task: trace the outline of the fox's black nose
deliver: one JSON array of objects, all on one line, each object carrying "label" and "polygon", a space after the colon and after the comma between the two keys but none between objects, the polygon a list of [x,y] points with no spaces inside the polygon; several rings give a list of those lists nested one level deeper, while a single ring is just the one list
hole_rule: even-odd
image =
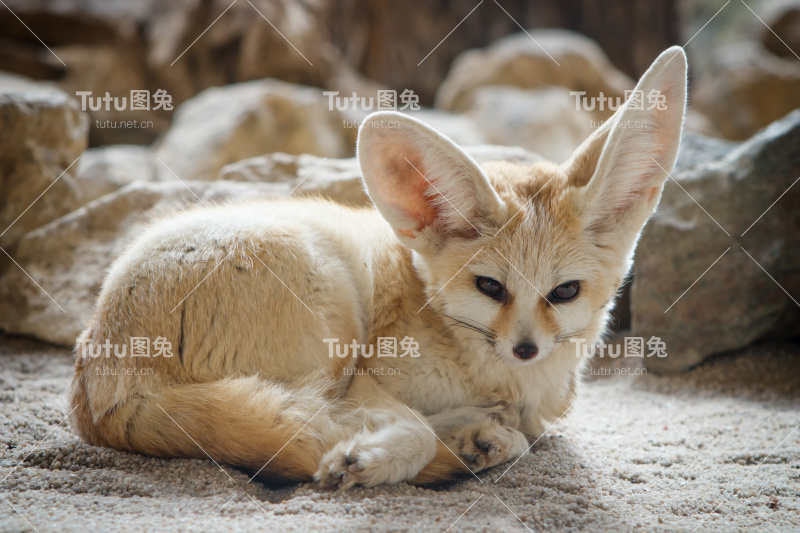
[{"label": "fox's black nose", "polygon": [[513,351],[514,355],[518,358],[522,360],[529,360],[534,358],[538,353],[538,348],[535,343],[527,342],[522,342],[514,346]]}]

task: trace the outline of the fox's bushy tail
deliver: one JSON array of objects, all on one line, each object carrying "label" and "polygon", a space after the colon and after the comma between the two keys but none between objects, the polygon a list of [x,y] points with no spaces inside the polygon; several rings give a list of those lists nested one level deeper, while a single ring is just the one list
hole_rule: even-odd
[{"label": "fox's bushy tail", "polygon": [[72,426],[86,442],[94,445],[111,447],[163,457],[213,458],[216,462],[240,466],[268,482],[290,482],[311,480],[323,454],[337,441],[342,438],[341,429],[334,421],[333,412],[336,407],[319,388],[310,387],[292,388],[268,381],[258,376],[232,377],[208,383],[176,384],[132,396],[96,419],[92,414],[85,377],[76,372],[71,391]]}]

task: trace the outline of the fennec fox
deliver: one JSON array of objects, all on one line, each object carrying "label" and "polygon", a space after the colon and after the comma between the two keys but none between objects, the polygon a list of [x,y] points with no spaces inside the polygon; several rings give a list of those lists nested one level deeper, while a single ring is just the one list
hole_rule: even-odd
[{"label": "fennec fox", "polygon": [[[639,233],[654,210],[677,155],[686,101],[686,59],[681,47],[666,50],[640,80],[633,97],[585,141],[565,164],[542,162],[527,166],[498,161],[480,166],[451,141],[419,121],[394,112],[370,115],[359,131],[357,152],[366,188],[376,208],[355,209],[313,198],[192,209],[151,226],[110,268],[90,323],[79,339],[71,393],[73,429],[88,443],[163,457],[205,457],[238,466],[274,483],[317,479],[326,488],[404,482],[425,484],[444,481],[515,459],[572,404],[583,362],[568,339],[579,336],[594,344],[603,333],[614,298],[629,270]],[[127,346],[132,338],[159,339],[172,345],[173,357],[98,356],[105,345]],[[382,349],[397,343],[397,357],[381,357]],[[653,105],[653,93],[663,96],[661,105]]]}]

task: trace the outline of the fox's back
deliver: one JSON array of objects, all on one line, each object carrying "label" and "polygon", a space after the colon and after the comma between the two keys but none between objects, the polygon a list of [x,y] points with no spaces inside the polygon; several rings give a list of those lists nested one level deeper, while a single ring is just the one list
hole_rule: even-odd
[{"label": "fox's back", "polygon": [[[173,357],[121,357],[103,352],[79,359],[85,375],[97,383],[99,394],[93,394],[92,411],[96,417],[132,395],[174,381],[206,382],[234,375],[269,375],[286,382],[317,373],[336,380],[354,360],[320,358],[326,351],[322,338],[362,339],[368,326],[373,291],[371,271],[381,255],[392,254],[394,239],[385,221],[373,209],[354,209],[321,199],[252,202],[192,209],[154,223],[114,262],[104,283],[94,317],[79,340],[78,346],[111,344],[117,350],[129,350],[129,338],[165,339]],[[98,368],[112,366],[122,371],[129,386],[105,390]],[[150,373],[142,372],[144,367],[155,369]]]}]

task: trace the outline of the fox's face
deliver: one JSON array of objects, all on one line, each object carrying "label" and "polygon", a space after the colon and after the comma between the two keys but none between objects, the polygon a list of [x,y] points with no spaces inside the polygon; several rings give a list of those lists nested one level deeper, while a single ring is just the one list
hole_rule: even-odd
[{"label": "fox's face", "polygon": [[[565,346],[575,356],[569,340],[577,338],[593,342],[601,335],[615,295],[630,268],[635,245],[645,223],[657,205],[664,183],[677,157],[686,99],[686,62],[682,49],[675,47],[663,53],[638,83],[635,94],[647,94],[655,90],[666,96],[666,110],[627,104],[581,145],[571,159],[560,165],[544,161],[530,166],[500,162],[479,166],[453,142],[420,122],[398,113],[378,113],[369,117],[359,132],[358,153],[369,195],[402,243],[413,250],[415,266],[427,289],[425,308],[441,315],[468,356],[500,360],[513,367],[537,364]],[[625,127],[632,124],[646,125],[640,128]]]},{"label": "fox's face", "polygon": [[484,235],[446,243],[439,254],[417,256],[416,266],[427,286],[429,298],[440,291],[426,306],[440,314],[464,347],[470,347],[479,357],[490,357],[515,367],[541,362],[558,346],[567,347],[573,355],[576,347],[569,342],[572,338],[594,339],[605,322],[607,310],[628,269],[627,250],[598,249],[590,231],[585,228],[579,212],[580,200],[577,188],[566,186],[568,178],[557,165],[542,163],[528,167],[506,163],[494,163],[486,166],[485,171],[503,203],[492,224],[475,228]]}]

